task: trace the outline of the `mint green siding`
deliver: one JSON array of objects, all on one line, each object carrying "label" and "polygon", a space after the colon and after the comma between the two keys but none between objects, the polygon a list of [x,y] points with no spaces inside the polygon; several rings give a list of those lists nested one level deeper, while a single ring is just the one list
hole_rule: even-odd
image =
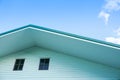
[{"label": "mint green siding", "polygon": [[[26,49],[22,51],[17,52],[0,58],[0,80],[116,80],[120,79],[120,70],[115,68],[100,64],[89,61],[76,57],[53,51],[36,47],[31,47],[33,48]],[[39,62],[40,58],[50,58],[50,61],[49,70],[38,70]],[[20,58],[25,58],[25,63],[22,71],[13,71],[13,67],[15,62],[15,59],[19,59]]]}]

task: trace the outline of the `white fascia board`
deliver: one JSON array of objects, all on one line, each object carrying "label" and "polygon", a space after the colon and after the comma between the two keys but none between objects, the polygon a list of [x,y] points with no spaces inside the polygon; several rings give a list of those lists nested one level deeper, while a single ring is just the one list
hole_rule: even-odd
[{"label": "white fascia board", "polygon": [[0,36],[0,38],[2,38],[8,36],[12,34],[14,34],[21,31],[28,29],[30,27],[28,27],[18,30],[5,34]]},{"label": "white fascia board", "polygon": [[113,46],[109,45],[96,42],[92,41],[79,38],[67,35],[58,33],[45,30],[32,27],[29,27],[29,28],[40,31],[49,33],[62,36],[70,38],[77,40],[86,42],[95,44],[107,47],[115,49],[120,50],[120,48],[118,47]]}]

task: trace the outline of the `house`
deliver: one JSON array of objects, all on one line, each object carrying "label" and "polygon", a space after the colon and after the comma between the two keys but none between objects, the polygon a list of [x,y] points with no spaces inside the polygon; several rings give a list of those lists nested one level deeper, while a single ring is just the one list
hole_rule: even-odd
[{"label": "house", "polygon": [[110,43],[98,40],[72,34],[64,32],[46,28],[34,25],[29,25],[13,30],[0,34],[0,80],[120,80],[120,45]]}]

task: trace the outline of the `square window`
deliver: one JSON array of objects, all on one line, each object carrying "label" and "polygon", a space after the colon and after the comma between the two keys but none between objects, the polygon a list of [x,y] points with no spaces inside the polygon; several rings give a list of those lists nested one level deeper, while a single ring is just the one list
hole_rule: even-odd
[{"label": "square window", "polygon": [[49,63],[50,59],[48,58],[42,58],[41,60],[40,58],[39,70],[48,70],[49,68]]},{"label": "square window", "polygon": [[24,63],[25,59],[16,59],[13,70],[15,71],[20,70],[24,69],[23,68]]}]

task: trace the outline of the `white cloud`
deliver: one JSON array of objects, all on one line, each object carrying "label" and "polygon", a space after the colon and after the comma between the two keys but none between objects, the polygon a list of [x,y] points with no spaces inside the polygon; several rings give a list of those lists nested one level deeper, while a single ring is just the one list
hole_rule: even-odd
[{"label": "white cloud", "polygon": [[107,24],[110,16],[110,14],[103,11],[100,12],[98,17],[103,19],[105,23],[106,24]]},{"label": "white cloud", "polygon": [[117,43],[115,44],[120,44],[120,26],[118,29],[114,31],[118,37],[107,37],[104,39],[108,42]]},{"label": "white cloud", "polygon": [[106,3],[103,7],[103,8],[100,12],[98,16],[99,18],[103,18],[103,19],[106,25],[108,23],[110,15],[111,15],[111,12],[115,11],[119,11],[120,9],[120,0],[105,0],[106,2]]},{"label": "white cloud", "polygon": [[116,44],[120,44],[120,38],[111,37],[108,37],[104,39],[108,42],[111,42]]},{"label": "white cloud", "polygon": [[[103,8],[99,14],[99,16],[101,12],[103,12],[109,14],[108,16],[108,20],[106,19],[107,17],[105,19],[105,13],[104,16],[103,15],[104,18],[107,22],[104,23],[108,23],[109,19],[109,17],[110,17],[112,12],[119,11],[120,11],[120,0],[106,0],[106,3],[103,7]],[[115,32],[117,36],[118,37],[106,37],[105,39],[106,41],[118,44],[120,44],[120,28],[117,28],[119,29],[115,30]],[[101,15],[101,17],[102,17],[102,16]]]},{"label": "white cloud", "polygon": [[113,11],[117,11],[120,10],[120,0],[106,0],[106,5],[105,3],[104,9],[108,11],[109,12]]}]

